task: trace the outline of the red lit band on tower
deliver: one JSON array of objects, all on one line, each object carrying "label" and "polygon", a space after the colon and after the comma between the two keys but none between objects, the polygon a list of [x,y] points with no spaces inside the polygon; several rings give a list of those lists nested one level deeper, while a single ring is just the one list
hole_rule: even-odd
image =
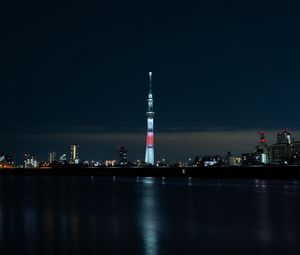
[{"label": "red lit band on tower", "polygon": [[149,92],[147,101],[148,105],[148,111],[146,112],[147,120],[147,132],[146,147],[145,158],[145,162],[150,165],[154,165],[154,124],[153,126],[154,118],[153,104],[152,87],[152,72],[149,72]]},{"label": "red lit band on tower", "polygon": [[154,136],[152,132],[148,132],[147,135],[147,147],[154,147]]}]

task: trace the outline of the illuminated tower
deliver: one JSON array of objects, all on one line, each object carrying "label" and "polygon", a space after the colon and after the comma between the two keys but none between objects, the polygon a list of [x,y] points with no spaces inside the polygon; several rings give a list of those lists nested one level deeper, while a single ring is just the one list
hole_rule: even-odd
[{"label": "illuminated tower", "polygon": [[152,86],[152,72],[149,72],[149,92],[147,101],[148,103],[148,111],[146,112],[147,120],[147,136],[146,145],[145,162],[148,164],[154,165],[154,141],[153,122],[154,114],[153,109],[153,105]]}]

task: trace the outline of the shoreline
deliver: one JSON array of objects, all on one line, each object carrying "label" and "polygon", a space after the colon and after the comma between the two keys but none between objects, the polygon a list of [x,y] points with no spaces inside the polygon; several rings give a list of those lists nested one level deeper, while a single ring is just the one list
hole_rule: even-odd
[{"label": "shoreline", "polygon": [[100,167],[94,168],[90,167],[75,167],[41,168],[4,168],[0,169],[0,175],[14,175],[37,176],[119,176],[162,177],[192,177],[204,179],[280,179],[300,179],[300,166],[278,166],[272,167],[259,166],[255,167]]}]

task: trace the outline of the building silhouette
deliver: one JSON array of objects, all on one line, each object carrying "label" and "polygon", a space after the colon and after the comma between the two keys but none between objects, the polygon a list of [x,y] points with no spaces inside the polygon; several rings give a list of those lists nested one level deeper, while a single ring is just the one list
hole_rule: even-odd
[{"label": "building silhouette", "polygon": [[128,165],[127,152],[127,148],[125,146],[121,146],[119,149],[119,164],[123,166],[126,165]]},{"label": "building silhouette", "polygon": [[256,157],[259,163],[265,164],[269,163],[269,149],[266,138],[265,137],[265,132],[259,132],[260,137],[258,145],[256,147]]},{"label": "building silhouette", "polygon": [[57,156],[56,152],[49,152],[48,155],[48,163],[50,163],[50,164],[56,161],[57,161]]},{"label": "building silhouette", "polygon": [[265,132],[259,132],[259,140],[258,144],[255,148],[255,151],[250,153],[243,153],[242,156],[242,164],[243,166],[258,165],[264,165],[269,163],[269,148],[267,144],[267,141],[265,136]]},{"label": "building silhouette", "polygon": [[292,159],[293,153],[292,149],[293,145],[293,139],[291,133],[287,130],[283,130],[277,134],[277,143],[274,144],[270,146],[270,161],[273,163],[283,163],[287,164]]}]

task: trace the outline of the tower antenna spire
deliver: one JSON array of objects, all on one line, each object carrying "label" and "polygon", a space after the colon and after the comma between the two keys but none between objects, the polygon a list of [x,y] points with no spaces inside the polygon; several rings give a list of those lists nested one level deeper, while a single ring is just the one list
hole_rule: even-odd
[{"label": "tower antenna spire", "polygon": [[150,94],[152,90],[152,72],[149,72],[149,84]]}]

